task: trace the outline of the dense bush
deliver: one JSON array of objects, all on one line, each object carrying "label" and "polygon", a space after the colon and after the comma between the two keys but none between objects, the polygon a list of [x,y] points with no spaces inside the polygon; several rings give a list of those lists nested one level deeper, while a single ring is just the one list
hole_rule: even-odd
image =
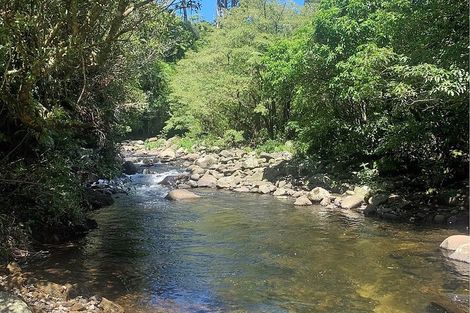
[{"label": "dense bush", "polygon": [[[174,102],[167,128],[192,133],[205,132],[221,136],[226,128],[244,131],[245,137],[258,146],[267,140],[294,140],[303,157],[328,163],[344,170],[356,172],[367,178],[403,175],[410,176],[415,187],[422,188],[449,184],[468,177],[468,32],[469,26],[468,1],[434,0],[425,1],[397,0],[320,0],[302,11],[275,2],[246,0],[222,19],[220,29],[216,29],[205,39],[200,48],[179,62],[171,83]],[[264,146],[269,147],[273,141],[268,141]]]},{"label": "dense bush", "polygon": [[1,227],[7,215],[15,227],[1,228],[1,247],[14,246],[15,235],[58,229],[83,224],[87,207],[83,195],[85,182],[101,177],[113,177],[116,173],[116,140],[131,132],[159,131],[164,125],[150,125],[150,120],[164,120],[166,115],[167,76],[171,71],[165,62],[172,62],[182,57],[197,36],[197,31],[174,14],[167,11],[165,3],[142,0],[96,1],[92,0],[78,1],[41,0],[37,1],[0,1],[0,215]]}]

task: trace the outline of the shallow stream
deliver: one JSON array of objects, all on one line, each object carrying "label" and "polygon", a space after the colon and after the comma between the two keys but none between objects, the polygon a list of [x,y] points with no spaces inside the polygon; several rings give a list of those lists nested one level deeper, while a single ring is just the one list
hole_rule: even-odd
[{"label": "shallow stream", "polygon": [[459,233],[454,230],[422,229],[406,225],[378,222],[349,211],[331,211],[319,206],[302,208],[294,207],[290,201],[268,196],[211,190],[195,190],[202,198],[189,202],[173,202],[163,199],[168,190],[157,183],[167,175],[178,170],[161,166],[157,175],[133,175],[134,192],[127,196],[120,196],[114,205],[96,212],[92,217],[98,221],[99,228],[93,231],[79,244],[55,248],[50,257],[33,263],[29,268],[36,276],[59,282],[78,282],[90,294],[102,295],[124,306],[128,312],[317,312],[439,312],[430,306],[431,301],[454,294],[468,294],[468,277],[457,271],[455,265],[444,258],[438,247],[440,242],[449,235]]}]

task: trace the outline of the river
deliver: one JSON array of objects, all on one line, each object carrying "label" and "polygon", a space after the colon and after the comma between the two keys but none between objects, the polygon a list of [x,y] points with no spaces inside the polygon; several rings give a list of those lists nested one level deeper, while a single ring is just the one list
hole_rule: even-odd
[{"label": "river", "polygon": [[243,194],[212,190],[195,190],[202,198],[189,202],[173,202],[163,199],[168,190],[158,184],[167,174],[175,173],[179,169],[161,165],[153,175],[136,175],[132,177],[134,190],[131,194],[118,196],[114,205],[96,212],[92,216],[100,226],[77,244],[51,248],[51,257],[33,262],[28,268],[37,277],[59,282],[77,282],[86,293],[105,296],[124,306],[128,312],[270,312],[274,313],[295,312],[438,312],[429,305],[439,295],[468,293],[468,276],[457,271],[455,265],[445,259],[438,247],[441,241],[457,231],[441,229],[421,228],[399,224],[389,224],[365,218],[359,214],[348,211],[331,211],[319,206],[302,208],[294,207],[291,202],[266,195]]}]

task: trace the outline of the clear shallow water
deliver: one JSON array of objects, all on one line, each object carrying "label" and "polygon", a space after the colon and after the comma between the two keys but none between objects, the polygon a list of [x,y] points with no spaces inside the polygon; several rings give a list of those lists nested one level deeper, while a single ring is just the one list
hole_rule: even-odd
[{"label": "clear shallow water", "polygon": [[168,191],[157,183],[172,169],[160,168],[162,174],[134,176],[135,193],[116,199],[115,205],[96,212],[93,217],[99,223],[99,229],[93,231],[78,245],[55,249],[50,258],[36,262],[29,267],[35,275],[59,282],[79,282],[86,293],[105,296],[121,304],[130,312],[349,312],[434,312],[428,307],[430,302],[448,294],[468,294],[468,277],[456,272],[454,264],[447,262],[438,248],[441,241],[457,231],[429,229],[417,229],[404,225],[386,224],[363,218],[360,214],[344,211],[328,211],[321,207],[295,208],[290,201],[267,196],[207,190],[196,190],[203,198],[189,202],[171,202],[163,198]]}]

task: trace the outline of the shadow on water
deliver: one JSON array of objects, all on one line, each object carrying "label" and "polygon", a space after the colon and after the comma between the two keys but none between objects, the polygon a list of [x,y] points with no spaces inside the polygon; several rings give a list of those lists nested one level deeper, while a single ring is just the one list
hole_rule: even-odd
[{"label": "shadow on water", "polygon": [[75,246],[55,248],[50,257],[30,265],[29,269],[37,276],[59,282],[78,282],[84,293],[102,295],[118,302],[132,312],[323,312],[438,312],[438,306],[429,304],[439,295],[468,293],[468,277],[458,273],[445,259],[437,248],[441,240],[451,234],[449,230],[415,229],[409,226],[382,224],[348,211],[328,211],[321,207],[294,208],[288,200],[281,200],[268,196],[208,190],[196,190],[203,197],[193,202],[171,202],[164,199],[167,190],[158,184],[168,169],[162,168],[160,173],[153,175],[137,175],[133,177],[135,192],[128,196],[118,198],[113,206],[97,211],[94,216],[100,227]]}]

